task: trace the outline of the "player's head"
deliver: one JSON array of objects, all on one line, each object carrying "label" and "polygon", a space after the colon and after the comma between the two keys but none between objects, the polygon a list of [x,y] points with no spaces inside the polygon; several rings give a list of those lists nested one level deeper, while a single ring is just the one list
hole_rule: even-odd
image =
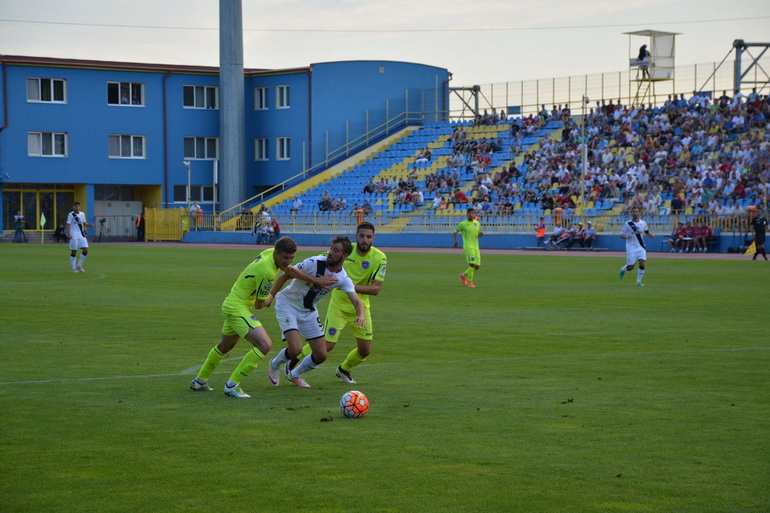
[{"label": "player's head", "polygon": [[332,239],[330,248],[327,257],[327,267],[334,268],[341,266],[344,261],[353,251],[352,244],[348,236],[339,236]]},{"label": "player's head", "polygon": [[289,237],[281,237],[276,242],[274,247],[275,249],[273,256],[276,266],[283,270],[292,263],[297,250],[297,246],[294,240]]},{"label": "player's head", "polygon": [[81,205],[79,202],[75,202],[74,204],[73,202],[73,209],[75,212],[79,212]]},{"label": "player's head", "polygon": [[373,243],[375,234],[375,226],[371,223],[365,221],[357,225],[356,234],[357,252],[363,254],[369,251],[370,248]]},{"label": "player's head", "polygon": [[638,219],[640,215],[640,209],[638,206],[634,206],[631,210],[631,214],[634,219]]},{"label": "player's head", "polygon": [[470,220],[474,220],[475,216],[475,209],[473,208],[468,208],[467,211],[467,219]]}]

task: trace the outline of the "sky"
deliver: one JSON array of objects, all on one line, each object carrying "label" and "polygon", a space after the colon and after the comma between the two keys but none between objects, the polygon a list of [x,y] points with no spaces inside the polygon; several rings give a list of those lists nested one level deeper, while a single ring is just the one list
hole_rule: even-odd
[{"label": "sky", "polygon": [[[320,62],[355,60],[383,60],[412,62],[445,68],[453,73],[452,87],[619,71],[627,68],[629,58],[645,40],[629,38],[624,32],[648,29],[680,33],[676,40],[676,65],[717,63],[731,53],[733,41],[770,42],[770,0],[759,0],[471,0],[242,0],[245,68],[279,69],[301,67]],[[0,0],[0,54],[131,62],[215,66],[219,65],[218,0]]]}]

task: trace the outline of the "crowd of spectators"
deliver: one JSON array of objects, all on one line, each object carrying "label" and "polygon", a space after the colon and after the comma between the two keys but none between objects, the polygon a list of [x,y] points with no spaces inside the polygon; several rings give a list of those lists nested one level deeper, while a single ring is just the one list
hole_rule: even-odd
[{"label": "crowd of spectators", "polygon": [[[692,208],[694,213],[728,214],[742,211],[741,200],[758,201],[769,192],[767,183],[770,179],[770,133],[767,129],[770,118],[770,98],[753,92],[747,98],[738,92],[731,98],[725,92],[713,104],[708,97],[695,93],[688,100],[682,95],[670,97],[662,107],[630,107],[610,102],[598,102],[586,116],[587,166],[585,174],[587,198],[591,201],[621,202],[629,207],[637,205],[647,214],[663,213],[664,196],[671,198],[670,214]],[[540,203],[543,208],[572,208],[582,189],[581,162],[581,128],[568,113],[561,112],[564,125],[560,139],[541,138],[539,149],[526,154],[522,166],[526,171],[523,201]]]},{"label": "crowd of spectators", "polygon": [[[730,97],[725,90],[715,101],[694,91],[692,96],[671,95],[663,106],[628,106],[609,100],[596,102],[584,118],[587,161],[586,170],[582,172],[582,127],[567,105],[556,105],[550,110],[543,105],[537,114],[508,120],[504,112],[483,113],[474,119],[474,125],[508,124],[508,137],[470,138],[463,125],[457,125],[449,138],[452,154],[441,158],[443,166],[421,177],[419,171],[434,160],[430,147],[420,149],[406,176],[371,178],[360,192],[366,196],[392,193],[394,205],[426,206],[428,210],[471,205],[484,215],[513,213],[516,203],[536,204],[545,211],[559,207],[567,213],[578,206],[578,200],[584,191],[587,201],[606,207],[621,203],[626,211],[638,205],[645,215],[687,212],[730,215],[743,212],[747,203],[759,204],[770,191],[770,96],[758,94],[755,89],[748,97],[739,92]],[[493,166],[493,154],[509,150],[513,157],[521,151],[523,139],[536,137],[540,129],[553,120],[562,125],[559,137],[539,136],[538,144],[524,154],[520,166],[512,160],[501,167]],[[318,205],[321,211],[343,211],[349,207],[343,196],[332,198],[327,189]],[[350,211],[372,208],[357,202]],[[296,197],[294,211],[302,208]]]}]

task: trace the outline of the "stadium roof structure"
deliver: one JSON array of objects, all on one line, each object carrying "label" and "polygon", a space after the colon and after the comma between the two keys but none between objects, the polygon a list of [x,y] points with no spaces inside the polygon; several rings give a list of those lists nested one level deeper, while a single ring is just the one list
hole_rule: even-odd
[{"label": "stadium roof structure", "polygon": [[627,35],[648,36],[653,37],[657,36],[678,35],[682,33],[671,32],[667,32],[654,30],[640,30],[638,31],[626,32],[622,33]]}]

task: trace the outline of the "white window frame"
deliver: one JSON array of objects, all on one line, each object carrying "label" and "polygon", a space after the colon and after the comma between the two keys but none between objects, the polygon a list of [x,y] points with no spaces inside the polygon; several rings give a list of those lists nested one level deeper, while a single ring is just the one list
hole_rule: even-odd
[{"label": "white window frame", "polygon": [[254,139],[255,143],[255,161],[269,161],[269,138],[260,138],[258,137]]},{"label": "white window frame", "polygon": [[[145,84],[141,82],[127,82],[107,81],[107,104],[111,106],[132,107],[141,107],[145,106]],[[110,85],[117,85],[118,89],[118,94],[117,103],[111,102],[110,99]],[[121,102],[124,89],[127,89],[128,95],[127,103]],[[138,97],[138,102],[134,103],[133,98]]]},{"label": "white window frame", "polygon": [[[218,160],[219,152],[219,137],[214,137],[188,136],[184,138],[183,148],[184,158],[191,160]],[[187,146],[189,141],[192,141],[193,147],[193,153],[191,154],[187,152]],[[210,155],[209,149],[212,142],[214,143],[215,147],[214,151],[215,155]]]},{"label": "white window frame", "polygon": [[[183,108],[196,109],[206,109],[219,110],[219,101],[218,86],[191,85],[183,85]],[[185,103],[185,98],[188,88],[192,88],[193,100],[193,105],[189,105]],[[213,101],[214,105],[210,105],[209,99],[213,90]]]},{"label": "white window frame", "polygon": [[268,110],[269,106],[268,101],[268,93],[269,89],[266,87],[254,87],[254,102],[255,107],[254,110]]},{"label": "white window frame", "polygon": [[[108,137],[108,158],[115,159],[146,159],[146,143],[145,136],[140,135],[118,134],[110,134]],[[116,137],[117,139],[117,148],[120,154],[112,154],[113,143]],[[140,146],[140,155],[135,151],[137,142]],[[127,152],[123,151],[127,149]]]},{"label": "white window frame", "polygon": [[[67,103],[67,98],[66,79],[61,79],[28,77],[26,81],[27,85],[27,102],[32,103]],[[61,84],[62,94],[62,99],[55,99],[56,84]],[[45,90],[47,90],[50,99],[43,99]],[[29,95],[33,90],[35,95]]]},{"label": "white window frame", "polygon": [[290,137],[276,137],[276,160],[281,161],[287,161],[291,159],[291,146]]},{"label": "white window frame", "polygon": [[[48,157],[67,158],[68,141],[67,133],[45,132],[28,132],[28,155],[31,157]],[[59,140],[58,145],[61,146],[61,151],[57,152],[57,139]]]},{"label": "white window frame", "polygon": [[290,108],[290,85],[277,85],[276,88],[276,109],[286,109]]}]

